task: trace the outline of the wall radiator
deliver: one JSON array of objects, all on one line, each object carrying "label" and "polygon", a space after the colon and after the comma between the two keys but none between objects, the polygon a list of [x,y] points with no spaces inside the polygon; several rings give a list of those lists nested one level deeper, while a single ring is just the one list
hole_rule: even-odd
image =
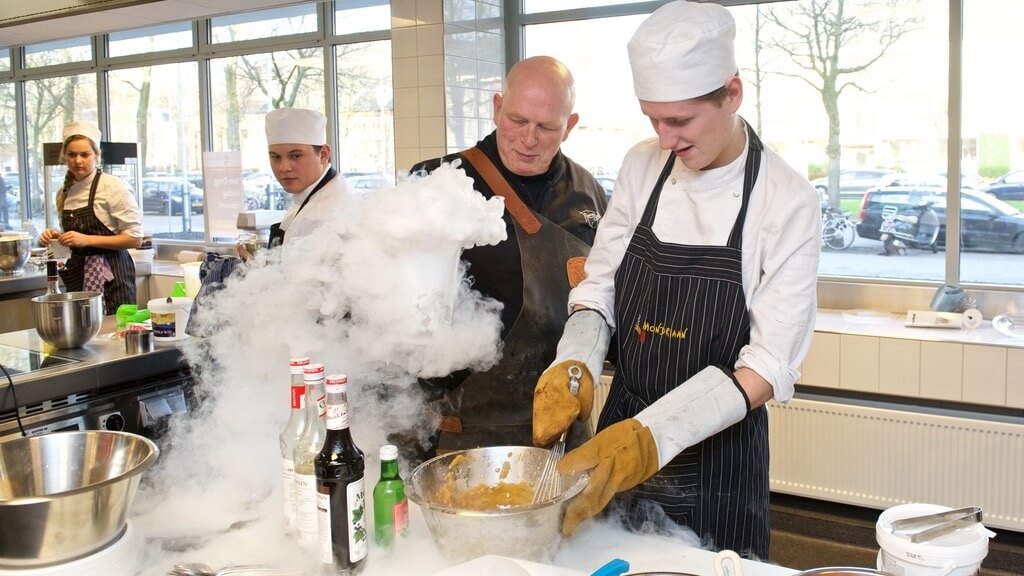
[{"label": "wall radiator", "polygon": [[977,505],[983,507],[985,526],[1024,531],[1024,425],[801,399],[795,399],[787,404],[770,403],[770,481],[772,491],[880,509],[908,502],[923,502],[955,507]]}]

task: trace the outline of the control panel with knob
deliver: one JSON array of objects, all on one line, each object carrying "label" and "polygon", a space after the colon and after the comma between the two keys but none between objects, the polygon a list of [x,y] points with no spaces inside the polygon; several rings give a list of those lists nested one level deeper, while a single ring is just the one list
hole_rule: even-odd
[{"label": "control panel with knob", "polygon": [[123,431],[125,427],[125,419],[119,411],[102,415],[99,418],[100,425],[103,430],[118,431]]}]

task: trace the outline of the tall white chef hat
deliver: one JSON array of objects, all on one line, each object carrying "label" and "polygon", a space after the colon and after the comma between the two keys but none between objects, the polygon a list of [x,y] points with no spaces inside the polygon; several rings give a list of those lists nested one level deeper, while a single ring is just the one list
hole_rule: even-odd
[{"label": "tall white chef hat", "polygon": [[63,129],[62,136],[62,140],[66,141],[70,136],[79,135],[89,138],[95,145],[98,149],[101,139],[101,132],[97,127],[87,122],[76,121],[66,124]]},{"label": "tall white chef hat", "polygon": [[724,86],[725,81],[738,72],[734,54],[735,22],[728,10],[714,3],[699,3],[677,0],[659,8],[642,22],[627,45],[636,96],[641,100],[656,102],[674,102],[702,96]]},{"label": "tall white chef hat", "polygon": [[327,120],[325,116],[319,112],[307,109],[291,108],[281,108],[269,112],[265,118],[265,128],[268,145],[281,144],[305,144],[320,146],[326,144],[326,130]]}]

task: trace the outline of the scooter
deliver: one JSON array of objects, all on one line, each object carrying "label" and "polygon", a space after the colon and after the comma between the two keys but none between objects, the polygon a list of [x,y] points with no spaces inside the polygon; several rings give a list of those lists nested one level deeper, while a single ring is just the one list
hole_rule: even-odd
[{"label": "scooter", "polygon": [[882,221],[879,231],[884,250],[881,254],[887,256],[905,254],[908,247],[931,250],[933,254],[937,252],[937,239],[940,227],[939,218],[930,203],[923,203],[912,208],[901,210],[895,206],[884,206],[882,212]]}]

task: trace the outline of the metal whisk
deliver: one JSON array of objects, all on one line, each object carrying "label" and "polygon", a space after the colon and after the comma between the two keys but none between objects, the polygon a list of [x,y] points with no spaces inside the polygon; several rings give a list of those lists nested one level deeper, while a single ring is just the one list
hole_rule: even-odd
[{"label": "metal whisk", "polygon": [[[556,467],[565,450],[565,442],[568,431],[568,427],[553,445],[541,474],[540,480],[535,490],[533,500],[534,504],[554,498],[560,493],[560,479]],[[575,365],[568,368],[569,380],[569,392],[576,397],[579,387],[579,380],[582,375],[581,369]]]}]

